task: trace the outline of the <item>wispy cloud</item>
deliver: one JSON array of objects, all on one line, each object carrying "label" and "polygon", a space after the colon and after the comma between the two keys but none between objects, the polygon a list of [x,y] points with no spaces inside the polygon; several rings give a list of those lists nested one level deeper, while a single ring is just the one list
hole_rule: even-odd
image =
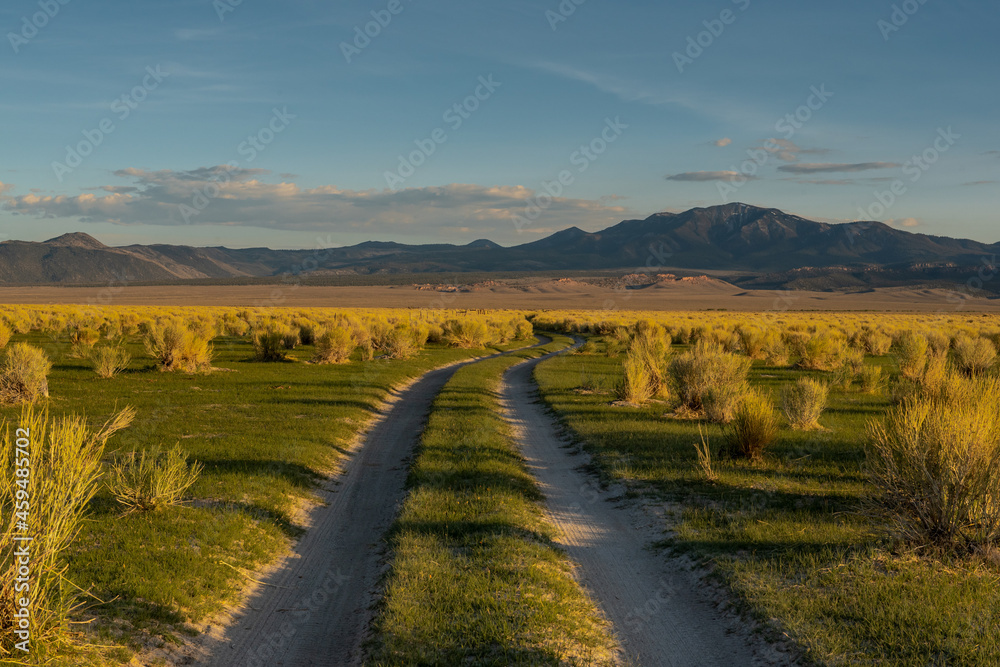
[{"label": "wispy cloud", "polygon": [[869,162],[865,163],[806,163],[785,165],[778,167],[779,171],[800,174],[831,173],[838,172],[857,172],[880,169],[895,168],[902,166],[900,163],[881,162]]},{"label": "wispy cloud", "polygon": [[667,86],[661,82],[646,82],[625,76],[581,69],[573,66],[551,62],[537,62],[526,64],[529,68],[590,85],[602,92],[613,95],[624,102],[643,104],[656,107],[672,107],[685,109],[703,117],[712,118],[746,127],[758,127],[763,124],[771,125],[775,122],[769,115],[748,107],[744,98],[738,106],[732,99],[716,91],[698,91],[675,84]]},{"label": "wispy cloud", "polygon": [[696,182],[719,181],[734,182],[732,181],[754,180],[753,178],[742,174],[736,171],[696,171],[694,172],[687,172],[666,176],[666,180],[671,181]]},{"label": "wispy cloud", "polygon": [[713,142],[713,145],[717,147],[725,147],[731,144],[732,140],[728,136],[720,139]]},{"label": "wispy cloud", "polygon": [[988,185],[993,184],[1000,183],[1000,181],[994,180],[981,180],[977,181],[967,182],[962,185],[969,186],[973,186]]}]

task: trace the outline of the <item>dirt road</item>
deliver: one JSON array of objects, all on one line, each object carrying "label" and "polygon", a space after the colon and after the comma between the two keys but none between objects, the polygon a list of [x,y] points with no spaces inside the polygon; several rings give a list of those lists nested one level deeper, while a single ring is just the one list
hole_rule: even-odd
[{"label": "dirt road", "polygon": [[[361,665],[361,645],[371,619],[371,607],[382,560],[385,534],[390,527],[403,500],[410,457],[422,431],[433,400],[455,371],[474,360],[431,371],[403,390],[396,392],[344,465],[342,473],[331,480],[323,491],[324,505],[313,511],[312,526],[296,546],[290,559],[265,581],[220,641],[209,647],[213,655],[204,663],[213,667],[291,667]],[[539,335],[540,345],[551,341]]]},{"label": "dirt road", "polygon": [[578,567],[578,578],[612,622],[625,654],[625,665],[658,666],[743,666],[774,663],[754,656],[750,647],[740,638],[727,632],[727,624],[698,593],[698,582],[690,572],[648,548],[651,542],[662,537],[662,531],[640,508],[624,506],[612,500],[614,493],[601,490],[591,475],[579,470],[586,458],[572,452],[538,399],[532,373],[540,359],[522,363],[509,370],[504,379],[502,404],[524,454],[543,491],[549,516],[560,532],[559,542]]}]

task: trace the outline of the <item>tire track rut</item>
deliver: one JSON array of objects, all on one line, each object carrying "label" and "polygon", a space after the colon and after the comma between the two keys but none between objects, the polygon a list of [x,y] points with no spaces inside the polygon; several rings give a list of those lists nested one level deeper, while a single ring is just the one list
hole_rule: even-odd
[{"label": "tire track rut", "polygon": [[[351,666],[363,664],[362,645],[372,619],[372,607],[384,558],[385,538],[403,500],[410,459],[427,420],[433,400],[457,369],[504,353],[457,363],[427,372],[408,385],[394,392],[358,444],[342,463],[341,472],[326,483],[321,494],[323,504],[312,511],[310,528],[295,546],[290,556],[264,580],[219,640],[209,640],[210,657],[203,663],[212,667],[272,667]],[[537,347],[552,341],[539,334]]]},{"label": "tire track rut", "polygon": [[580,471],[587,458],[572,452],[553,419],[540,402],[532,372],[545,357],[518,364],[505,373],[501,404],[529,466],[546,498],[547,515],[560,531],[557,541],[577,566],[577,577],[611,622],[623,650],[622,663],[629,665],[682,667],[711,666],[744,666],[775,663],[756,657],[748,642],[726,629],[729,624],[698,592],[699,584],[692,573],[669,558],[650,549],[650,544],[663,537],[661,528],[639,508],[616,503],[615,493],[601,488],[590,474]]}]

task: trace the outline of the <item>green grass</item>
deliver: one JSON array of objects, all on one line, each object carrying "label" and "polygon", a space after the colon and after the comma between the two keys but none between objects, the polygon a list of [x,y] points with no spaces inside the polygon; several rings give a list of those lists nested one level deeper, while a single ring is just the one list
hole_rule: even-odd
[{"label": "green grass", "polygon": [[[115,661],[124,661],[143,645],[174,642],[226,606],[237,602],[252,572],[275,560],[302,532],[303,512],[315,503],[317,483],[329,473],[392,387],[441,364],[489,353],[432,346],[409,361],[358,361],[338,366],[300,364],[312,356],[312,347],[300,347],[290,354],[297,362],[261,363],[251,362],[252,348],[245,339],[217,338],[213,365],[224,370],[201,376],[158,371],[135,340],[128,345],[134,359],[127,370],[114,379],[98,379],[86,361],[68,358],[68,345],[39,334],[14,337],[44,348],[55,364],[49,380],[51,411],[83,413],[93,422],[101,422],[116,409],[130,404],[138,410],[135,424],[109,441],[104,463],[109,464],[117,453],[179,443],[205,469],[189,493],[192,503],[151,513],[125,516],[106,487],[95,497],[81,535],[68,552],[69,579],[104,602],[92,604],[83,618],[95,617],[88,640],[99,644],[128,646],[109,653]],[[20,409],[6,406],[0,412],[11,424],[17,421]]]},{"label": "green grass", "polygon": [[609,665],[613,644],[592,604],[572,578],[566,557],[551,542],[553,528],[543,520],[542,498],[499,413],[497,390],[502,372],[520,360],[567,346],[569,339],[561,336],[545,347],[478,363],[458,371],[436,400],[409,479],[409,494],[392,534],[392,564],[375,628],[371,663],[377,665]]},{"label": "green grass", "polygon": [[[664,403],[638,408],[612,406],[609,390],[621,375],[621,360],[592,355],[572,355],[544,361],[535,372],[544,399],[593,456],[600,475],[625,482],[632,493],[669,504],[677,526],[662,546],[698,558],[729,588],[745,611],[763,623],[774,639],[791,639],[803,649],[805,660],[824,665],[1000,665],[1000,566],[985,561],[943,563],[896,551],[883,537],[884,531],[858,514],[861,499],[870,492],[862,471],[865,423],[884,414],[890,406],[888,397],[834,389],[820,422],[827,430],[809,433],[784,429],[761,463],[722,460],[718,454],[724,440],[718,426],[702,426],[712,445],[717,482],[709,482],[699,473],[694,443],[699,441],[698,422],[672,420]],[[756,362],[750,380],[779,403],[781,386],[803,376],[823,377],[829,374],[767,367]],[[893,371],[889,357],[869,360]]]}]

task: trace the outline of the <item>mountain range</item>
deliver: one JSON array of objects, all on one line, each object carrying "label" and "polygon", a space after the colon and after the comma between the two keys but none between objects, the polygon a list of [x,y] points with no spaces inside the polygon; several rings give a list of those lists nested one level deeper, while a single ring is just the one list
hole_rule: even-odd
[{"label": "mountain range", "polygon": [[777,210],[736,203],[672,213],[657,213],[643,220],[627,220],[596,233],[572,227],[536,241],[506,248],[485,239],[461,246],[445,244],[411,245],[388,242],[368,242],[348,247],[314,250],[238,249],[165,245],[107,246],[85,233],[71,233],[43,242],[6,241],[0,244],[0,284],[57,284],[138,283],[273,277],[304,272],[315,276],[465,272],[526,272],[615,270],[637,272],[675,269],[710,272],[747,287],[852,288],[904,284],[963,281],[985,267],[995,266],[1000,245],[908,232],[874,221],[835,224],[813,221]]}]

